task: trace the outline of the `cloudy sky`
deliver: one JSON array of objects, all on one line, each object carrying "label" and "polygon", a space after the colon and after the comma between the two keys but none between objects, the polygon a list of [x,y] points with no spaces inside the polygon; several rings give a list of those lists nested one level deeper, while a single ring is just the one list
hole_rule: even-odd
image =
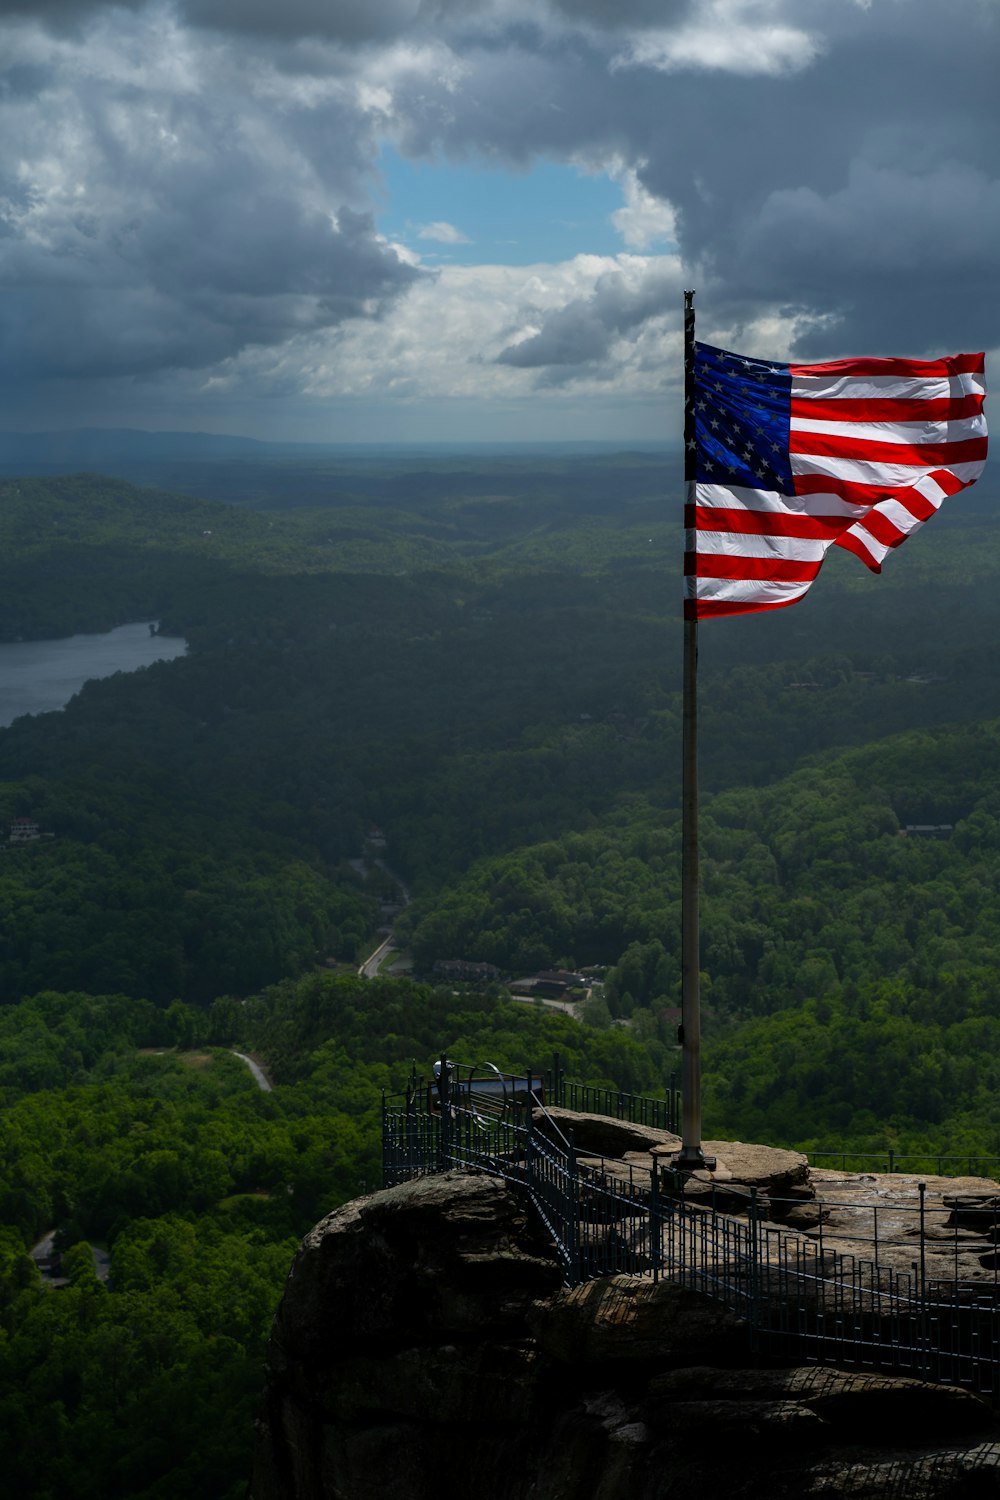
[{"label": "cloudy sky", "polygon": [[92,425],[190,429],[317,441],[673,439],[679,431],[681,290],[696,287],[699,336],[760,356],[812,359],[867,352],[923,355],[1000,346],[1000,0],[582,0],[0,0],[0,430]]}]

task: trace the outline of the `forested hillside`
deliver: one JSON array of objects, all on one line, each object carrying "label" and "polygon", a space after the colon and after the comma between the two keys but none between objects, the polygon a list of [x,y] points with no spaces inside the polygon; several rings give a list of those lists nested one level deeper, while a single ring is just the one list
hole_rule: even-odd
[{"label": "forested hillside", "polygon": [[[245,1490],[266,1337],[296,1243],[314,1222],[338,1203],[379,1186],[379,1108],[381,1087],[403,1088],[412,1058],[426,1061],[447,1037],[456,1057],[485,1057],[509,1068],[545,1065],[559,1049],[572,1074],[654,1090],[661,1079],[650,1051],[620,1032],[595,1031],[562,1017],[484,995],[454,996],[409,982],[316,976],[268,989],[245,1005],[226,999],[203,1011],[176,1004],[164,1010],[126,998],[44,993],[0,1014],[4,1064],[0,1073],[0,1328],[0,1460],[11,1494],[105,1500],[112,1496],[238,1498]],[[51,1225],[58,1225],[66,1287],[55,1292],[40,1284],[25,1247]],[[224,1050],[237,1041],[269,1060],[277,1087],[261,1092],[243,1063]],[[90,1244],[108,1247],[109,1281],[96,1278]]]},{"label": "forested hillside", "polygon": [[[188,656],[87,685],[64,712],[20,719],[0,734],[0,838],[12,818],[32,817],[52,838],[0,849],[0,965],[3,1461],[20,1494],[155,1497],[241,1494],[264,1336],[295,1241],[318,1215],[378,1182],[378,1094],[439,1054],[543,1068],[558,1049],[569,1073],[655,1093],[674,1072],[679,973],[680,534],[672,470],[654,455],[617,460],[459,461],[268,470],[254,489],[246,465],[206,467],[204,498],[179,497],[93,476],[0,483],[0,639],[42,638],[151,618],[189,640]],[[999,1063],[1000,827],[999,535],[988,495],[964,511],[958,500],[874,580],[847,556],[832,556],[806,602],[778,615],[709,622],[701,631],[705,1130],[780,1144],[1000,1152]],[[581,1022],[510,1001],[502,983],[467,995],[401,979],[358,980],[357,961],[376,944],[381,901],[397,894],[394,871],[414,896],[397,924],[421,975],[440,957],[490,961],[510,976],[553,965],[607,968]],[[71,1285],[56,1295],[41,1286],[26,1249],[55,1229]],[[276,1084],[265,1094],[232,1048],[260,1058]],[[107,1251],[111,1279],[97,1281],[87,1243]],[[359,860],[377,827],[386,869]]]}]

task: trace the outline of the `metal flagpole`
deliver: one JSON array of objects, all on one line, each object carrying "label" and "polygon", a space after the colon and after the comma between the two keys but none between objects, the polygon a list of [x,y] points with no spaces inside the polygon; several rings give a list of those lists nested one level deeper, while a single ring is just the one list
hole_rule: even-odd
[{"label": "metal flagpole", "polygon": [[[701,1139],[700,1062],[700,947],[697,734],[697,666],[698,652],[697,619],[686,608],[684,626],[682,782],[682,1021],[679,1038],[682,1046],[682,1150],[673,1157],[673,1166],[686,1171],[715,1167],[715,1159],[704,1156]],[[694,291],[684,291],[685,420],[684,425],[686,503],[693,504],[693,487],[696,479],[695,344]]]}]

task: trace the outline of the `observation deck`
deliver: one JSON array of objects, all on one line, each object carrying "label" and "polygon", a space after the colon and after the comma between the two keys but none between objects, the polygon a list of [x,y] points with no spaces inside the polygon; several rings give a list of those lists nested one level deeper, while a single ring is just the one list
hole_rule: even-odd
[{"label": "observation deck", "polygon": [[[679,1173],[669,1159],[679,1140],[680,1099],[672,1088],[662,1101],[565,1080],[557,1059],[552,1069],[507,1074],[491,1064],[456,1064],[443,1056],[428,1079],[415,1074],[401,1099],[382,1098],[383,1185],[456,1168],[488,1173],[511,1183],[529,1202],[550,1235],[567,1285],[616,1273],[667,1280],[711,1298],[745,1320],[753,1347],[764,1355],[897,1373],[964,1387],[1000,1402],[1000,1186],[990,1178],[965,1179],[949,1198],[944,1177],[932,1183],[897,1177],[898,1199],[890,1196],[894,1178],[866,1175],[867,1183],[889,1182],[881,1197],[851,1203],[843,1175],[819,1169],[806,1192],[797,1185],[782,1193],[733,1180],[716,1184],[709,1173]],[[613,1121],[632,1128],[638,1150],[602,1154],[584,1138]]]}]

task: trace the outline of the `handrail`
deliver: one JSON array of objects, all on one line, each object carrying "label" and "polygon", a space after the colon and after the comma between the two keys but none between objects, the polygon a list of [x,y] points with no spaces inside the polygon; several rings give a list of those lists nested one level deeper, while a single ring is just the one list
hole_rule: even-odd
[{"label": "handrail", "polygon": [[[981,1176],[995,1178],[1000,1170],[1000,1156],[926,1152],[901,1152],[889,1146],[883,1151],[869,1152],[849,1149],[803,1151],[811,1165],[821,1166],[828,1162],[839,1166],[841,1170],[849,1170],[848,1163],[864,1163],[853,1170],[874,1170],[889,1174],[929,1170],[929,1164],[936,1163],[938,1176]],[[953,1171],[941,1171],[942,1165],[954,1165]]]}]

